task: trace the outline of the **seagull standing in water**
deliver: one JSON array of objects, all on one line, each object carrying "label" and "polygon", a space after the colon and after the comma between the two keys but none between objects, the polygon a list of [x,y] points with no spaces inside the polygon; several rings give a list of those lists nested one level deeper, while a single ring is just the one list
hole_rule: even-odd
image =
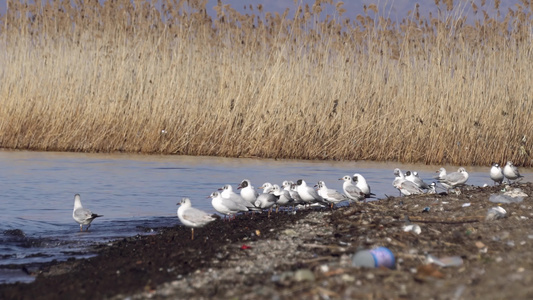
[{"label": "seagull standing in water", "polygon": [[416,171],[410,172],[412,171],[407,171],[405,174],[405,179],[414,183],[421,189],[426,190],[430,189],[429,188],[428,184],[427,184],[419,177],[417,172]]},{"label": "seagull standing in water", "polygon": [[401,197],[402,193],[400,189],[397,187],[399,186],[401,182],[405,180],[405,176],[404,175],[399,168],[395,168],[394,171],[395,178],[392,183],[392,186],[396,188],[400,191],[400,195]]},{"label": "seagull standing in water", "polygon": [[447,172],[445,168],[441,167],[436,173],[438,173],[438,175],[433,178],[439,180],[446,178],[445,177],[447,176]]},{"label": "seagull standing in water", "polygon": [[503,171],[501,167],[500,167],[498,163],[493,163],[493,164],[490,170],[490,177],[494,182],[495,186],[497,184],[502,184],[504,177]]},{"label": "seagull standing in water", "polygon": [[417,185],[411,181],[408,180],[404,178],[399,180],[395,181],[395,186],[399,191],[400,189],[400,193],[406,196],[413,195],[423,194],[424,193],[422,189]]},{"label": "seagull standing in water", "polygon": [[361,174],[357,173],[355,173],[352,178],[356,186],[364,193],[366,198],[370,198],[373,196],[375,196],[375,194],[371,193],[371,189],[366,180]]},{"label": "seagull standing in water", "polygon": [[514,164],[510,161],[508,161],[504,167],[503,170],[504,177],[507,178],[509,185],[511,182],[511,180],[518,180],[523,177],[519,172],[517,167],[513,165]]},{"label": "seagull standing in water", "polygon": [[204,211],[192,207],[191,202],[189,198],[182,198],[181,202],[176,203],[180,206],[177,211],[177,215],[181,223],[186,226],[191,228],[191,240],[194,240],[194,228],[202,227],[216,219]]},{"label": "seagull standing in water", "polygon": [[83,225],[89,225],[86,227],[86,231],[88,231],[91,223],[94,219],[98,217],[102,217],[104,215],[93,214],[90,210],[83,208],[82,204],[81,203],[81,198],[79,194],[75,194],[75,199],[73,213],[73,218],[76,222],[80,224],[80,231],[84,230],[82,229]]}]

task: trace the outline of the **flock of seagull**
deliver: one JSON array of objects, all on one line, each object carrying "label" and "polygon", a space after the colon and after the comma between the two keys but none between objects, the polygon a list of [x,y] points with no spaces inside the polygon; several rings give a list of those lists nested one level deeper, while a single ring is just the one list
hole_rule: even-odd
[{"label": "flock of seagull", "polygon": [[[245,179],[237,186],[240,193],[236,193],[231,185],[227,184],[217,191],[212,192],[208,198],[212,198],[212,205],[215,210],[229,219],[242,212],[250,212],[268,210],[268,218],[273,208],[277,210],[281,207],[294,210],[296,206],[333,206],[343,202],[353,202],[364,201],[368,198],[375,198],[365,178],[360,173],[356,173],[352,176],[348,175],[338,179],[343,181],[342,192],[327,187],[324,181],[319,181],[315,186],[309,186],[303,179],[299,179],[295,182],[285,181],[280,185],[267,182],[260,187],[261,193],[252,185],[251,180]],[[404,196],[427,193],[436,194],[436,182],[428,184],[421,179],[416,171],[408,171],[404,173],[397,167],[394,171],[395,178],[391,184]],[[183,198],[177,205],[181,205],[177,211],[177,215],[182,224],[191,228],[191,239],[194,239],[194,228],[202,227],[216,219],[206,212],[192,207],[190,198]],[[461,167],[457,172],[447,173],[446,168],[439,168],[438,175],[434,177],[448,192],[453,191],[460,193],[460,187],[465,185],[469,177],[465,168]],[[505,178],[509,182],[519,180],[523,177],[510,160],[502,169],[497,162],[493,164],[490,170],[490,178],[497,184],[502,184]],[[73,215],[74,220],[80,224],[80,231],[84,230],[82,225],[87,225],[86,230],[87,232],[92,221],[101,215],[95,214],[81,205],[80,194],[76,194]]]}]

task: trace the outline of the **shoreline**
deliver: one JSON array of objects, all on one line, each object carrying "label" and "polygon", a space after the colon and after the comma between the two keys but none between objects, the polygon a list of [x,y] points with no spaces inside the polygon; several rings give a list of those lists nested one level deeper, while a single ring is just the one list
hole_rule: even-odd
[{"label": "shoreline", "polygon": [[[18,283],[0,285],[0,298],[9,299],[105,298],[109,299],[180,298],[194,299],[209,298],[269,299],[310,298],[424,298],[451,299],[524,298],[533,296],[533,255],[529,253],[533,238],[531,233],[533,213],[531,197],[526,197],[523,202],[499,205],[488,200],[491,194],[498,193],[501,187],[468,187],[459,195],[423,195],[407,197],[392,197],[369,203],[360,203],[334,209],[300,210],[296,214],[276,213],[269,219],[266,214],[241,215],[231,222],[219,220],[195,231],[195,240],[190,241],[190,229],[179,225],[160,229],[157,234],[127,238],[98,246],[98,255],[87,259],[76,259],[43,265],[35,281],[29,284]],[[378,246],[388,247],[396,256],[396,268],[392,270],[382,268],[370,269],[351,266],[351,255],[361,248],[372,248]],[[455,267],[426,266],[425,261],[428,254],[435,257],[460,256],[463,264]],[[485,221],[488,208],[500,206],[507,210],[507,218]],[[402,230],[407,218],[421,227],[420,235]],[[530,182],[516,185],[529,195],[533,194],[533,186]]]}]

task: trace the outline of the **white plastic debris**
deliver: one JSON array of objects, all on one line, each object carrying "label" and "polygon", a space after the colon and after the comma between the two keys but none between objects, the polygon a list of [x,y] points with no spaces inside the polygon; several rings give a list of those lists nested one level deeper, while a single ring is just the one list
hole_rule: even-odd
[{"label": "white plastic debris", "polygon": [[486,219],[488,221],[494,220],[506,217],[507,213],[506,210],[501,207],[493,207],[489,209],[487,214]]},{"label": "white plastic debris", "polygon": [[415,224],[411,224],[409,225],[404,225],[403,228],[404,232],[412,232],[418,234],[422,233],[421,232],[421,227],[419,225]]},{"label": "white plastic debris", "polygon": [[443,267],[460,266],[464,263],[463,262],[462,258],[459,256],[446,257],[438,258],[432,255],[427,255],[426,259],[428,264],[431,263]]},{"label": "white plastic debris", "polygon": [[493,194],[489,197],[489,201],[496,203],[519,203],[523,201],[525,197],[529,196],[520,189],[521,188],[516,188],[510,189],[506,187],[503,194]]}]

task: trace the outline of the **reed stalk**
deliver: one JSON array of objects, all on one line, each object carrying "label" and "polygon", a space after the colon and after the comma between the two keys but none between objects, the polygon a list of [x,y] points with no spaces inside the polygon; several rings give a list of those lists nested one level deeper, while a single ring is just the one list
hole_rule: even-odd
[{"label": "reed stalk", "polygon": [[[513,160],[516,165],[532,166],[533,48],[532,1],[526,1],[504,15],[491,17],[480,4],[475,6],[481,20],[469,21],[451,0],[437,4],[443,7],[439,15],[423,16],[416,10],[398,22],[385,17],[371,4],[354,21],[344,17],[343,3],[317,0],[314,5],[299,7],[294,14],[265,12],[260,6],[249,6],[245,15],[219,1],[216,18],[206,14],[206,0],[167,0],[154,3],[142,0],[92,1],[58,1],[27,3],[10,0],[0,23],[0,148],[48,151],[125,152],[246,157],[418,162],[432,164],[482,165]],[[335,13],[325,16],[325,7],[334,8]]]}]

